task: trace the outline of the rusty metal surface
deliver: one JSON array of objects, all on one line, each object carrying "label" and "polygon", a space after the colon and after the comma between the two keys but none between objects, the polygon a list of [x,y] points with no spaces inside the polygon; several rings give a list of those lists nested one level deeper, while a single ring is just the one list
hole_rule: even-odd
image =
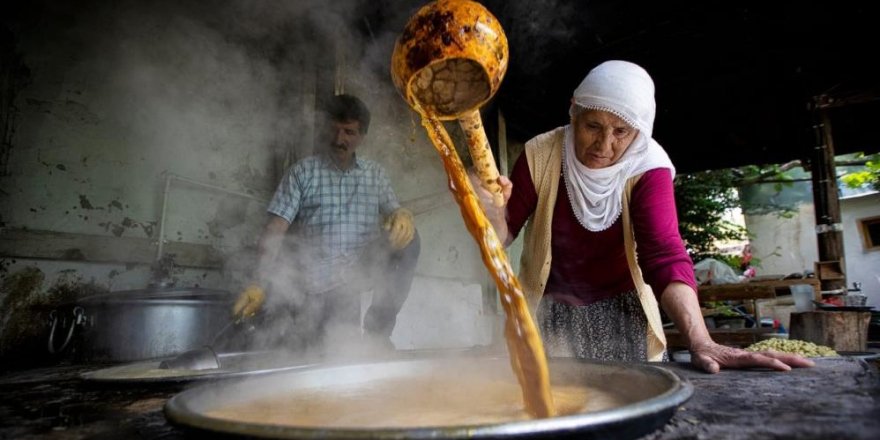
[{"label": "rusty metal surface", "polygon": [[681,408],[664,428],[646,436],[642,440],[700,439],[772,439],[787,438],[810,439],[880,439],[880,376],[877,364],[854,358],[819,358],[816,367],[783,373],[756,371],[723,371],[715,375],[704,374],[685,364],[674,364],[672,369],[693,384],[697,390],[693,399]]}]

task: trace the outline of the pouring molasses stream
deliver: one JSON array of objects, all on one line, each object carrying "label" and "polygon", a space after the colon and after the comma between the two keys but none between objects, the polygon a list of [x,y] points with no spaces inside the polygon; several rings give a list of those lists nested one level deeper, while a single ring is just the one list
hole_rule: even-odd
[{"label": "pouring molasses stream", "polygon": [[506,37],[497,19],[480,4],[469,0],[437,0],[424,6],[410,19],[396,43],[392,59],[392,76],[395,86],[412,108],[418,112],[429,137],[440,155],[449,178],[449,185],[461,210],[466,226],[479,245],[483,261],[498,286],[502,305],[506,313],[505,334],[512,367],[521,385],[526,411],[534,417],[553,417],[555,410],[550,392],[549,376],[544,349],[519,282],[511,267],[503,246],[482,209],[456,149],[443,125],[443,120],[457,120],[465,133],[470,153],[478,176],[492,192],[494,203],[499,206],[504,203],[501,189],[497,182],[499,175],[480,117],[479,108],[494,95],[500,85],[508,65],[508,46]]}]

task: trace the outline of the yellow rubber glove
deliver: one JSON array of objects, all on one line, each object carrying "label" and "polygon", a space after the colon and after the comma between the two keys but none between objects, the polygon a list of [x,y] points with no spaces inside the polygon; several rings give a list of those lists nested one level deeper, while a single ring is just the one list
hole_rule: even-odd
[{"label": "yellow rubber glove", "polygon": [[388,239],[393,249],[398,250],[403,248],[410,243],[414,236],[415,231],[412,212],[404,208],[399,208],[391,213],[385,221],[384,225],[384,229],[389,232]]},{"label": "yellow rubber glove", "polygon": [[265,300],[265,293],[263,288],[256,284],[251,284],[242,292],[233,307],[233,315],[234,319],[239,319],[252,316],[258,311]]}]

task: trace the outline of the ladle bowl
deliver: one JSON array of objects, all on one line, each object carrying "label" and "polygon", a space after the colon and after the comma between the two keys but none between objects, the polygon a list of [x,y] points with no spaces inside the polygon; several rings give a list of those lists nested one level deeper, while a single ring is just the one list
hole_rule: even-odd
[{"label": "ladle bowl", "polygon": [[478,109],[490,99],[498,89],[506,71],[508,63],[508,44],[506,36],[497,19],[481,4],[468,0],[437,0],[424,6],[410,19],[396,43],[392,58],[392,76],[395,86],[412,107],[419,106],[426,112],[442,120],[452,120]]},{"label": "ladle bowl", "polygon": [[467,137],[472,160],[479,177],[495,196],[495,203],[501,205],[500,186],[496,183],[499,175],[481,120],[479,110],[498,90],[508,66],[508,42],[500,23],[483,5],[470,0],[437,0],[422,7],[407,23],[394,48],[391,71],[394,84],[406,101],[423,116],[444,120],[458,120]]}]

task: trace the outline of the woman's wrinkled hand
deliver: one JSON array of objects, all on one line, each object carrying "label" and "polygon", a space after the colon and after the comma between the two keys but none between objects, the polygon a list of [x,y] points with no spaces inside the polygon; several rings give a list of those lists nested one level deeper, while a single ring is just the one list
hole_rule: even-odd
[{"label": "woman's wrinkled hand", "polygon": [[492,220],[503,220],[505,212],[506,206],[511,196],[512,190],[512,183],[508,177],[501,175],[497,180],[498,185],[500,185],[502,199],[499,203],[496,196],[479,178],[472,169],[468,173],[471,183],[483,209],[487,216]]},{"label": "woman's wrinkled hand", "polygon": [[723,369],[765,368],[780,371],[788,371],[795,368],[811,367],[815,365],[813,361],[795,354],[778,352],[753,352],[709,342],[691,348],[691,363],[709,373],[716,373]]}]

